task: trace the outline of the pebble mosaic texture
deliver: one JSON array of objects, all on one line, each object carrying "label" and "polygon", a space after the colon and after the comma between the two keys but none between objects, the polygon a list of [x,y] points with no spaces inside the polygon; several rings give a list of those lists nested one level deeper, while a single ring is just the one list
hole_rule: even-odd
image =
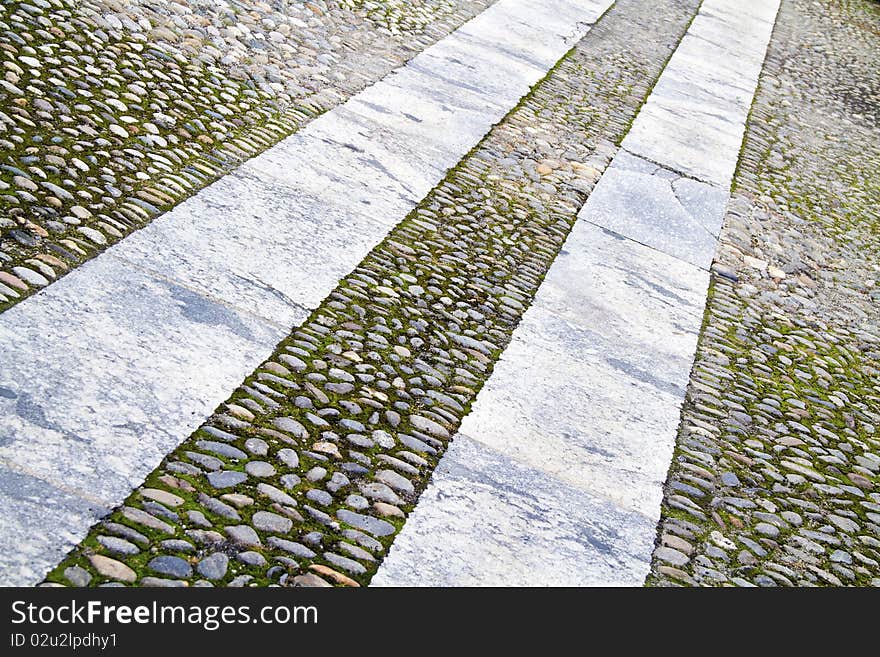
[{"label": "pebble mosaic texture", "polygon": [[81,586],[135,584],[144,586],[221,585],[361,585],[367,583],[413,505],[560,248],[581,207],[697,8],[697,3],[666,0],[653,12],[639,12],[635,0],[621,0],[530,94],[349,276],[199,430],[177,449],[46,578],[48,583]]},{"label": "pebble mosaic texture", "polygon": [[880,585],[880,251],[880,31],[880,4],[864,0],[826,1],[784,0],[752,112],[716,261],[702,336],[683,413],[676,453],[668,480],[649,585],[762,586]]},{"label": "pebble mosaic texture", "polygon": [[160,3],[143,0],[36,0],[0,3],[0,312],[151,220],[245,160],[287,136],[313,118],[374,82],[490,5],[491,0],[339,1],[178,0]]}]

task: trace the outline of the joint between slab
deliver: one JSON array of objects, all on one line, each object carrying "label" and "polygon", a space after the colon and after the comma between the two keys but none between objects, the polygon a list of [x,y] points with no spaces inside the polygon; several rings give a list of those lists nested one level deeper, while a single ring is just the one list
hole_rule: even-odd
[{"label": "joint between slab", "polygon": [[636,157],[656,166],[659,168],[674,174],[681,178],[692,180],[700,183],[709,185],[720,190],[725,190],[729,189],[729,185],[725,187],[714,181],[703,179],[669,165],[657,161],[649,157],[638,152],[631,147],[621,145],[618,152],[624,152],[634,157]]},{"label": "joint between slab", "polygon": [[579,220],[612,234],[618,238],[646,248],[650,250],[681,262],[682,264],[703,272],[710,272],[711,268],[697,265],[679,256],[674,255],[656,247],[636,239],[602,225],[585,217],[581,217]]}]

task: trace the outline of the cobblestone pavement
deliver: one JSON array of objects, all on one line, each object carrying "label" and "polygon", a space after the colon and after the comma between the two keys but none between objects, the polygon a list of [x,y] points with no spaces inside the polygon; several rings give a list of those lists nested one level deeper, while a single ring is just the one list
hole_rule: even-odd
[{"label": "cobblestone pavement", "polygon": [[826,1],[784,0],[752,113],[721,240],[701,340],[681,424],[676,454],[668,479],[650,585],[736,585],[743,586],[880,585],[880,312],[880,177],[880,4],[864,0]]},{"label": "cobblestone pavement", "polygon": [[0,312],[146,223],[230,169],[294,131],[315,116],[373,82],[492,3],[488,0],[345,1],[178,0],[160,3],[137,0],[36,0],[0,3],[0,55],[4,71],[0,83]]},{"label": "cobblestone pavement", "polygon": [[135,584],[160,586],[201,585],[359,585],[367,582],[406,518],[449,439],[464,416],[569,231],[577,213],[695,11],[697,2],[665,0],[646,13],[635,0],[621,0],[548,76],[338,287],[200,429],[176,450],[47,577],[48,582],[69,585]]}]

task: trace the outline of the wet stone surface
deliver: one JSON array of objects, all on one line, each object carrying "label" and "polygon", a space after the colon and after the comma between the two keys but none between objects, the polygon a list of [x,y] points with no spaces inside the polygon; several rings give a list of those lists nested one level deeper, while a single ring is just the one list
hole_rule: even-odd
[{"label": "wet stone surface", "polygon": [[751,116],[721,239],[703,330],[682,419],[675,458],[670,470],[649,585],[751,586],[878,585],[880,570],[880,318],[880,204],[880,82],[876,74],[880,61],[880,6],[875,2],[813,2],[784,0]]},{"label": "wet stone surface", "polygon": [[352,1],[283,2],[191,0],[158,3],[141,0],[40,0],[0,3],[0,311],[46,285],[222,175],[378,79],[492,4],[490,0]]},{"label": "wet stone surface", "polygon": [[[634,12],[639,3],[621,0],[530,95],[374,250],[232,395],[198,431],[167,457],[120,509],[107,516],[46,578],[51,582],[81,586],[113,582],[143,584],[161,575],[148,565],[158,557],[179,557],[193,568],[187,577],[178,561],[159,563],[180,574],[177,581],[193,585],[201,578],[225,586],[354,586],[366,584],[424,488],[428,478],[561,247],[585,199],[613,155],[626,130],[696,8],[695,3],[664,2],[657,13]],[[137,554],[109,554],[100,539],[120,526],[143,537]],[[240,480],[221,489],[211,484],[217,473]],[[195,550],[179,550],[167,540],[187,541]]]}]

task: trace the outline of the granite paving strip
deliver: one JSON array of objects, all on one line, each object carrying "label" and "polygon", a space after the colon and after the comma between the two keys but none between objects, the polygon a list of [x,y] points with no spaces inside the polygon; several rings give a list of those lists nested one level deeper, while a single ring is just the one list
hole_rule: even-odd
[{"label": "granite paving strip", "polygon": [[[663,1],[658,12],[644,10],[642,0],[621,0],[518,106],[385,238],[197,431],[170,454],[146,480],[48,575],[49,583],[87,585],[353,585],[366,583],[409,513],[439,457],[510,336],[575,219],[577,213],[696,10],[696,2]],[[34,485],[18,496],[35,505],[44,492]],[[9,550],[6,556],[30,564],[27,550]]]},{"label": "granite paving strip", "polygon": [[[578,220],[500,359],[440,464],[434,478],[371,583],[378,585],[642,585],[649,571],[661,499],[705,304],[711,262],[747,116],[779,4],[772,2],[742,2],[733,7],[722,0],[705,0],[621,144],[621,148],[578,215]],[[577,495],[547,494],[555,488],[577,490]],[[588,514],[585,522],[571,521]]]},{"label": "granite paving strip", "polygon": [[880,294],[880,82],[880,6],[876,2],[783,0],[751,115],[720,242],[705,320],[666,486],[649,585],[660,586],[880,586],[880,335],[878,329]]},{"label": "granite paving strip", "polygon": [[50,283],[240,164],[377,80],[490,5],[492,0],[418,0],[324,1],[268,3],[257,0],[193,0],[155,3],[144,0],[34,0],[0,3],[0,59],[4,73],[0,86],[0,312]]},{"label": "granite paving strip", "polygon": [[[195,430],[236,385],[266,358],[292,326],[296,326],[376,244],[510,108],[584,34],[609,4],[549,0],[538,5],[520,0],[500,0],[461,29],[412,59],[399,74],[311,122],[308,126],[205,189],[36,296],[0,315],[0,337],[5,355],[0,378],[3,440],[0,462],[7,471],[38,478],[79,510],[82,498],[101,505],[90,519],[74,512],[55,532],[40,531],[44,518],[20,504],[1,540],[8,583],[34,582],[71,547],[70,535],[82,536],[107,507],[115,506],[186,436]],[[400,116],[421,127],[404,139],[394,131]],[[514,27],[504,44],[492,44],[500,20]],[[437,153],[434,167],[420,159],[424,151]],[[245,475],[238,472],[221,478],[225,485]],[[12,568],[23,558],[29,567]],[[19,491],[2,491],[15,499]]]}]

